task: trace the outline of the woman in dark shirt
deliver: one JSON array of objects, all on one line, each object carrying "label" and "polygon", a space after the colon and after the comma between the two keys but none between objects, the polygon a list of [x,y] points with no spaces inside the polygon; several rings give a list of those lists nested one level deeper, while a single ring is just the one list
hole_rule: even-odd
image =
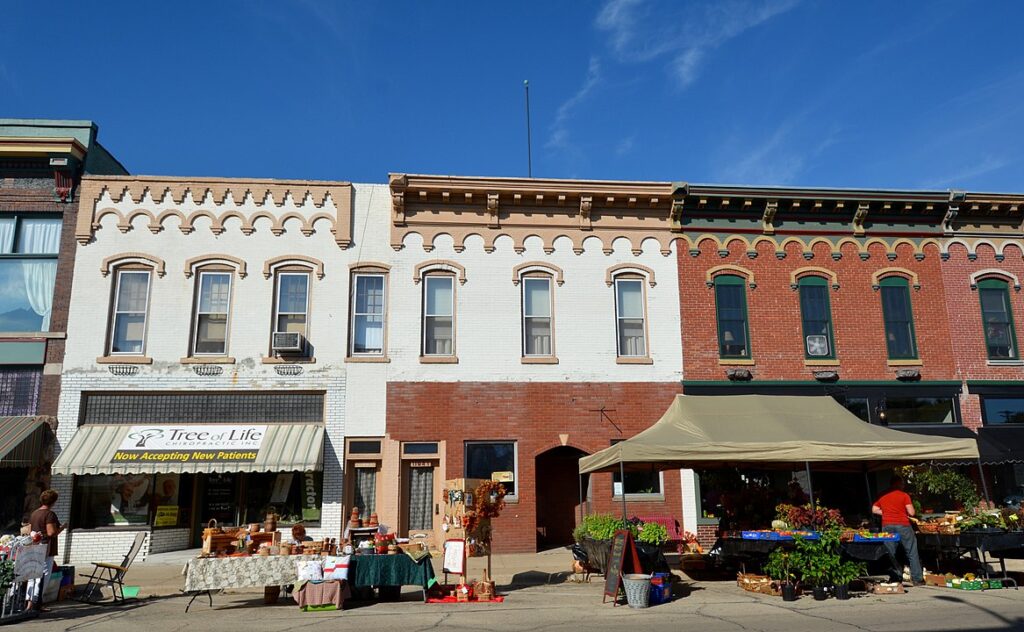
[{"label": "woman in dark shirt", "polygon": [[51,489],[43,492],[40,497],[41,506],[30,515],[30,525],[32,532],[39,534],[39,542],[47,547],[47,554],[43,576],[31,583],[27,592],[27,609],[33,609],[42,610],[42,593],[51,573],[54,559],[57,553],[58,535],[63,529],[52,507],[58,500],[58,493]]}]

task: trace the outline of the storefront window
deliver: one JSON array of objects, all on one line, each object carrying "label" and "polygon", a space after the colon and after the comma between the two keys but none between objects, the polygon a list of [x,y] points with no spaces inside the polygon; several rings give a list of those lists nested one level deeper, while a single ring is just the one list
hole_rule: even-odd
[{"label": "storefront window", "polygon": [[948,424],[956,422],[953,411],[953,399],[944,397],[917,397],[895,398],[885,398],[885,421],[888,425],[909,424]]},{"label": "storefront window", "polygon": [[360,510],[360,519],[367,520],[371,514],[376,512],[376,486],[377,470],[374,468],[355,468],[354,483],[354,506]]},{"label": "storefront window", "polygon": [[[633,472],[625,472],[625,491],[626,495],[653,494],[663,494],[661,473],[653,469],[649,471]],[[613,497],[621,497],[623,490],[622,478],[617,470],[613,475]],[[622,440],[613,440],[612,445],[618,444]]]},{"label": "storefront window", "polygon": [[262,522],[268,513],[277,513],[281,524],[293,524],[297,522],[320,522],[320,501],[322,490],[322,476],[320,472],[276,472],[271,473],[247,474],[245,484],[244,502],[245,512],[242,521],[246,523]]},{"label": "storefront window", "polygon": [[982,407],[983,423],[987,425],[992,424],[1015,424],[1024,423],[1024,397],[990,397],[984,396],[982,400]]},{"label": "storefront window", "polygon": [[518,479],[516,463],[516,442],[468,442],[465,447],[466,454],[465,461],[465,478],[471,478],[492,480],[496,473],[501,480],[508,496],[516,496]]},{"label": "storefront window", "polygon": [[154,477],[150,475],[116,474],[118,475],[88,475],[75,477],[74,486],[74,506],[73,526],[80,528],[89,528],[109,526],[149,525],[150,508],[153,492]]},{"label": "storefront window", "polygon": [[837,401],[849,411],[861,419],[866,422],[870,422],[870,409],[868,397],[852,397],[844,398],[836,397]]},{"label": "storefront window", "polygon": [[0,415],[7,416],[36,415],[42,373],[41,368],[5,368],[0,371]]}]

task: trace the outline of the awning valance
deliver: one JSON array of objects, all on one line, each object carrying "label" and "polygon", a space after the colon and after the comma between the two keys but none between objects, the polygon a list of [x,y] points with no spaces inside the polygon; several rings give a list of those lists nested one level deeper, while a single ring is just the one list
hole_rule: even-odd
[{"label": "awning valance", "polygon": [[49,431],[47,427],[50,417],[42,416],[6,416],[0,418],[0,467],[31,467],[40,464],[44,443],[45,433]]},{"label": "awning valance", "polygon": [[754,468],[806,463],[819,464],[819,468],[863,470],[936,460],[957,461],[978,461],[978,443],[972,438],[952,438],[917,435],[866,423],[828,396],[744,395],[702,396],[679,395],[654,425],[633,437],[580,460],[579,472],[618,471],[620,461],[625,470],[652,469],[704,468],[745,465]]},{"label": "awning valance", "polygon": [[209,424],[151,425],[89,424],[81,426],[53,463],[52,473],[56,475],[81,475],[127,473],[187,473],[309,471],[322,469],[324,428],[322,424]]}]

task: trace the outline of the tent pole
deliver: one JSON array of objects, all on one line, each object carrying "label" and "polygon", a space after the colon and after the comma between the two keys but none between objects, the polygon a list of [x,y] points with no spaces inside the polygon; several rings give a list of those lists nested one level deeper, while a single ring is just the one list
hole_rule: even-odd
[{"label": "tent pole", "polygon": [[811,476],[811,472],[809,464],[809,461],[805,461],[805,468],[807,476],[808,482],[808,490],[810,499],[810,503],[812,508],[816,506],[813,489],[813,484]]},{"label": "tent pole", "polygon": [[865,487],[866,485],[867,498],[869,505],[873,502],[869,473],[865,467],[864,475]]},{"label": "tent pole", "polygon": [[982,462],[979,455],[977,463],[984,496],[987,504],[991,504],[991,500],[989,494],[989,492],[985,478]]},{"label": "tent pole", "polygon": [[579,503],[580,523],[582,523],[584,519],[583,491],[583,481],[582,474],[578,474],[579,492]]},{"label": "tent pole", "polygon": [[626,501],[625,483],[624,470],[624,463],[620,458],[620,490],[622,502],[623,516],[623,521],[628,520],[627,514]]}]

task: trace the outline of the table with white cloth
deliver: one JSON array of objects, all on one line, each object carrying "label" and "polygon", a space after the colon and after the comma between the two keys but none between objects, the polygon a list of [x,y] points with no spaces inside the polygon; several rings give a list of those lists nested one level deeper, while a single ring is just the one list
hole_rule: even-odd
[{"label": "table with white cloth", "polygon": [[255,555],[251,556],[198,558],[187,561],[181,573],[185,578],[184,592],[192,595],[193,601],[200,593],[210,595],[212,591],[233,588],[249,588],[287,585],[296,583],[298,579],[297,563],[307,561],[319,561],[321,557],[313,555],[267,556]]}]

